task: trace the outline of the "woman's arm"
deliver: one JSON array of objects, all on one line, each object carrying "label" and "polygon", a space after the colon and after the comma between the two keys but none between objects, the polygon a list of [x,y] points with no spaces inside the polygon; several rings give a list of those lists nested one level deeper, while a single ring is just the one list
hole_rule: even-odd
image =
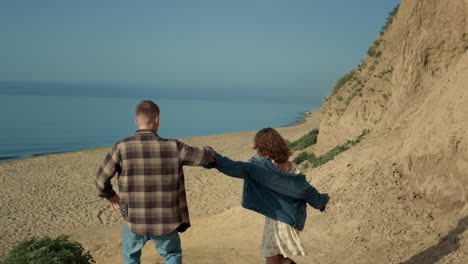
[{"label": "woman's arm", "polygon": [[330,199],[328,194],[326,193],[321,194],[312,186],[308,183],[307,184],[307,185],[303,191],[304,197],[303,199],[310,205],[316,209],[317,209],[323,212],[329,200]]},{"label": "woman's arm", "polygon": [[319,210],[324,209],[329,199],[328,194],[321,194],[312,186],[308,183],[304,175],[300,175],[290,174],[283,172],[279,169],[273,170],[267,168],[260,165],[249,162],[234,161],[215,152],[215,163],[208,167],[216,167],[221,172],[229,176],[239,178],[249,178],[259,183],[272,190],[292,198],[304,200],[313,207]]},{"label": "woman's arm", "polygon": [[226,157],[220,155],[219,153],[215,152],[214,158],[214,162],[203,167],[208,169],[215,168],[222,173],[232,177],[239,178],[245,178],[249,176],[249,171],[247,167],[245,162],[238,161],[234,161]]}]

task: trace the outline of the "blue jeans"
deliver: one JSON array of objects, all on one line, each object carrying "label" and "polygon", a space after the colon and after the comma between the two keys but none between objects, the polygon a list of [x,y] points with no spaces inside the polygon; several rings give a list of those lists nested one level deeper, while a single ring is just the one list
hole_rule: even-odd
[{"label": "blue jeans", "polygon": [[123,232],[122,247],[123,256],[125,264],[140,264],[141,251],[145,244],[148,240],[152,240],[156,246],[159,253],[164,259],[165,264],[182,264],[182,254],[181,243],[179,235],[177,230],[175,230],[170,233],[166,235],[158,236],[143,236],[137,235],[131,232],[128,228],[124,222]]}]

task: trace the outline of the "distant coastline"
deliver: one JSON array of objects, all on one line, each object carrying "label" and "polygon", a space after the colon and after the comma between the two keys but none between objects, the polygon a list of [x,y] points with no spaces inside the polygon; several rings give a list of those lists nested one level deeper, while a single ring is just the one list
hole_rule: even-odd
[{"label": "distant coastline", "polygon": [[0,95],[13,95],[26,96],[30,95],[39,96],[67,96],[98,98],[132,98],[136,100],[144,98],[152,98],[193,100],[226,101],[230,102],[235,101],[273,103],[287,103],[292,104],[296,103],[305,104],[309,103],[316,104],[322,103],[317,99],[321,96],[314,96],[300,97],[299,101],[296,97],[285,97],[271,89],[271,87],[263,87],[253,90],[244,87],[244,92],[238,92],[237,89],[225,89],[221,95],[218,91],[218,87],[162,87],[158,85],[139,83],[86,83],[34,81],[4,81],[0,80]]},{"label": "distant coastline", "polygon": [[[22,155],[16,155],[0,156],[0,163],[31,158],[42,156],[51,155],[55,154],[70,153],[80,151],[110,147],[108,146],[97,146],[93,148],[73,149],[61,151],[55,151],[39,153],[35,153]],[[296,117],[294,121],[290,122],[290,123],[279,127],[283,128],[297,126],[305,123],[309,113],[319,109],[308,110],[310,111],[300,112],[296,113],[301,116]],[[196,137],[205,136],[215,136],[225,134],[237,133],[248,132],[253,132],[251,131],[235,131],[231,132],[219,134],[200,135]],[[192,137],[181,137],[180,139],[194,138]]]},{"label": "distant coastline", "polygon": [[314,111],[321,110],[319,109],[311,109],[313,110],[304,111],[306,112],[301,112],[301,117],[297,118],[296,121],[288,125],[282,126],[280,127],[291,127],[300,125],[306,122],[306,118],[310,116],[313,112]]},{"label": "distant coastline", "polygon": [[82,149],[80,150],[76,150],[64,151],[54,152],[38,153],[25,155],[11,156],[7,156],[1,157],[0,155],[0,163],[5,162],[23,159],[25,159],[42,156],[49,155],[65,153],[69,153],[79,151],[86,150],[88,149]]}]

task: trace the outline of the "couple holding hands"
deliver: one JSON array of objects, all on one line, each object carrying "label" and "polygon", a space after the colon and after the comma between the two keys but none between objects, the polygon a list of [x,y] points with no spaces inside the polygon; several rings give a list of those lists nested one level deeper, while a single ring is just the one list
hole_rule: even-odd
[{"label": "couple holding hands", "polygon": [[[305,254],[299,235],[305,225],[307,204],[323,212],[330,197],[326,194],[321,194],[308,183],[304,175],[288,160],[291,155],[291,151],[285,141],[277,131],[271,128],[262,129],[255,135],[254,146],[259,156],[246,162],[234,161],[217,153],[210,147],[192,147],[177,140],[160,138],[157,133],[159,125],[159,108],[153,101],[141,101],[136,108],[136,124],[139,129],[131,136],[117,142],[105,158],[96,175],[96,185],[99,196],[107,199],[113,209],[121,211],[124,220],[122,243],[122,254],[126,264],[140,263],[141,250],[148,240],[152,240],[166,264],[182,264],[182,252],[179,232],[184,232],[190,225],[184,181],[183,166],[203,166],[208,169],[214,168],[229,176],[244,179],[242,206],[266,216],[261,253],[265,257],[268,264],[284,264],[295,263],[289,256]],[[119,195],[114,190],[110,180],[118,174]]]}]

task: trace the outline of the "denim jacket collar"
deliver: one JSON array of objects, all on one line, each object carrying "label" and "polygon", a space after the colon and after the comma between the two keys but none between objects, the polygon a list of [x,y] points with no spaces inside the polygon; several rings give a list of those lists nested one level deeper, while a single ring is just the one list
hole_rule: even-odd
[{"label": "denim jacket collar", "polygon": [[258,157],[250,159],[252,160],[249,161],[254,164],[260,165],[267,168],[271,170],[275,173],[280,174],[283,176],[294,177],[305,177],[304,175],[300,174],[287,173],[280,169],[273,163],[269,160],[264,157]]}]

